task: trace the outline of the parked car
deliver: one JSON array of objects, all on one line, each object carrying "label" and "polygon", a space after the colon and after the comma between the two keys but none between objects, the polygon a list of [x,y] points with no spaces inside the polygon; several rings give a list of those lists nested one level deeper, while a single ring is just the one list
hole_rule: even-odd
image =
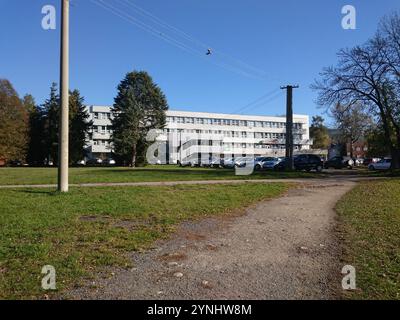
[{"label": "parked car", "polygon": [[383,159],[375,163],[373,163],[369,164],[368,169],[371,170],[388,170],[391,168],[392,160],[393,159],[388,158],[387,159]]},{"label": "parked car", "polygon": [[101,165],[103,162],[103,160],[99,158],[94,158],[90,159],[86,161],[86,165],[96,166],[97,165]]},{"label": "parked car", "polygon": [[116,165],[116,161],[114,159],[110,158],[108,159],[107,159],[104,161],[103,162],[104,166],[105,165],[113,166]]},{"label": "parked car", "polygon": [[271,170],[275,168],[275,166],[279,164],[284,158],[272,157],[268,157],[266,161],[263,162],[262,168],[267,170]]},{"label": "parked car", "polygon": [[381,160],[380,158],[366,158],[368,159],[364,159],[363,164],[363,165],[368,167],[370,164],[375,163]]},{"label": "parked car", "polygon": [[225,159],[226,158],[222,159],[221,163],[223,168],[227,168],[231,169],[235,167],[235,159],[233,158],[227,158]]},{"label": "parked car", "polygon": [[360,166],[363,165],[364,161],[364,159],[362,158],[357,158],[353,160],[355,161],[354,162],[356,166]]},{"label": "parked car", "polygon": [[214,168],[218,168],[222,167],[222,159],[218,158],[214,158],[210,160],[209,167]]},{"label": "parked car", "polygon": [[179,162],[179,166],[184,167],[190,166],[191,167],[195,167],[199,166],[199,164],[198,159],[190,158],[192,159],[186,159]]},{"label": "parked car", "polygon": [[[295,170],[304,170],[308,171],[315,170],[320,173],[323,169],[323,163],[322,159],[318,156],[313,154],[301,154],[303,155],[298,155],[294,157],[294,166]],[[274,168],[275,170],[282,171],[286,168],[288,159],[284,158],[282,161],[277,164]]]},{"label": "parked car", "polygon": [[86,161],[84,160],[80,160],[76,162],[76,165],[79,166],[85,166],[86,165]]},{"label": "parked car", "polygon": [[23,165],[22,161],[18,160],[12,160],[8,162],[8,165],[12,167],[16,167],[23,166]]},{"label": "parked car", "polygon": [[332,168],[336,169],[340,169],[347,168],[352,169],[354,165],[354,160],[348,157],[337,156],[335,157],[334,157],[325,162],[324,167],[327,169]]},{"label": "parked car", "polygon": [[269,157],[256,157],[254,160],[254,169],[257,171],[259,171],[263,169],[263,164],[267,161],[272,161],[270,160],[275,158]]},{"label": "parked car", "polygon": [[235,160],[235,167],[243,168],[244,167],[249,166],[247,165],[254,166],[254,158],[252,157],[241,157],[236,159]]}]

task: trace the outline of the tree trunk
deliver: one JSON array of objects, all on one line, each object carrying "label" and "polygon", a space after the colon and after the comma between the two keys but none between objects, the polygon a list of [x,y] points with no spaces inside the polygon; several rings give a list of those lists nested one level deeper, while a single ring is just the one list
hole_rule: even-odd
[{"label": "tree trunk", "polygon": [[132,153],[131,166],[134,167],[136,166],[136,160],[137,146],[135,142],[132,147]]},{"label": "tree trunk", "polygon": [[390,126],[388,122],[388,120],[386,116],[385,109],[382,105],[378,105],[380,110],[380,115],[382,122],[384,131],[384,135],[386,140],[388,144],[392,159],[392,162],[391,169],[399,169],[400,167],[400,150],[393,144]]},{"label": "tree trunk", "polygon": [[400,143],[400,136],[398,137],[397,138],[397,147],[392,147],[391,150],[392,164],[391,169],[400,169],[400,147],[399,149]]}]

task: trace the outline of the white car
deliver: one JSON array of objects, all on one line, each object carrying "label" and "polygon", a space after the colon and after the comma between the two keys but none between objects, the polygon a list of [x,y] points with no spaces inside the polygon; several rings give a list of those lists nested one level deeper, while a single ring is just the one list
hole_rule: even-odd
[{"label": "white car", "polygon": [[368,167],[369,170],[389,170],[391,167],[392,159],[383,159],[375,163],[371,163]]},{"label": "white car", "polygon": [[179,166],[184,167],[190,166],[191,167],[197,167],[199,166],[198,159],[190,158],[192,159],[186,159],[179,162]]},{"label": "white car", "polygon": [[76,165],[81,166],[82,166],[86,165],[86,161],[84,160],[81,160],[77,161]]},{"label": "white car", "polygon": [[115,160],[110,158],[111,159],[106,159],[103,163],[103,164],[112,166],[115,165],[116,165],[116,161]]}]

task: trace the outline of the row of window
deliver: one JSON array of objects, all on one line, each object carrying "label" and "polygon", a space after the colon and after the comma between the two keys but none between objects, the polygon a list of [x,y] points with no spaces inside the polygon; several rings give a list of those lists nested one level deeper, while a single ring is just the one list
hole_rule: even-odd
[{"label": "row of window", "polygon": [[106,119],[110,120],[112,116],[111,113],[99,112],[95,112],[93,117],[95,118],[93,119],[104,120],[108,120]]},{"label": "row of window", "polygon": [[[261,121],[234,120],[228,119],[195,118],[190,117],[167,117],[167,123],[191,124],[210,125],[235,126],[249,127],[270,128],[285,128],[287,123],[283,122]],[[113,114],[105,112],[94,112],[93,117],[97,120],[111,120]],[[303,123],[294,123],[293,125],[294,129],[302,129]]]},{"label": "row of window", "polygon": [[96,133],[108,134],[112,133],[112,127],[110,126],[93,126],[92,129],[93,132]]},{"label": "row of window", "polygon": [[[255,144],[243,143],[217,143],[221,146],[223,146],[225,151],[238,148],[243,148],[243,149],[247,148],[266,149],[285,149],[285,145],[278,145],[280,144],[274,145]],[[108,140],[93,140],[93,145],[98,146],[103,146],[107,147],[111,146],[111,142]],[[295,146],[294,148],[295,150],[299,150],[302,148],[299,146]],[[204,145],[207,143],[202,143],[199,145]]]},{"label": "row of window", "polygon": [[[257,149],[267,149],[280,150],[284,150],[287,148],[285,147],[287,146],[278,144],[274,145],[260,144],[256,144],[255,147]],[[299,145],[295,145],[297,146],[294,146],[294,150],[300,150],[303,148]]]},{"label": "row of window", "polygon": [[[258,121],[239,120],[225,119],[217,119],[205,118],[183,117],[167,117],[167,123],[188,124],[212,125],[231,126],[253,127],[272,128],[286,128],[286,122]],[[303,124],[299,123],[294,123],[294,129],[301,129]]]},{"label": "row of window", "polygon": [[[255,138],[258,139],[286,139],[286,134],[284,133],[257,133],[257,131],[254,135]],[[293,138],[296,140],[302,140],[302,137],[304,137],[300,134],[293,134]]]},{"label": "row of window", "polygon": [[[193,130],[189,129],[187,130],[182,130],[182,133],[201,134],[209,134],[220,135],[224,137],[235,138],[245,138],[266,139],[286,139],[286,133],[278,133],[258,132],[234,131],[212,130]],[[173,134],[180,131],[176,129],[165,129],[163,133],[168,133],[168,131]],[[294,134],[294,139],[302,140],[303,136],[300,134]]]},{"label": "row of window", "polygon": [[112,143],[108,140],[93,140],[93,145],[98,146],[110,146],[111,144]]}]

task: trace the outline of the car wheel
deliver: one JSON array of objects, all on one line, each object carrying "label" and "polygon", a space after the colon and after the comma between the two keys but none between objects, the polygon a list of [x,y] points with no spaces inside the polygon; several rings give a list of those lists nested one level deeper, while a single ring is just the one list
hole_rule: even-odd
[{"label": "car wheel", "polygon": [[318,172],[322,172],[323,170],[323,169],[322,165],[320,165],[316,167],[316,171]]},{"label": "car wheel", "polygon": [[261,169],[261,167],[258,163],[255,167],[256,172],[257,171],[260,171]]}]

